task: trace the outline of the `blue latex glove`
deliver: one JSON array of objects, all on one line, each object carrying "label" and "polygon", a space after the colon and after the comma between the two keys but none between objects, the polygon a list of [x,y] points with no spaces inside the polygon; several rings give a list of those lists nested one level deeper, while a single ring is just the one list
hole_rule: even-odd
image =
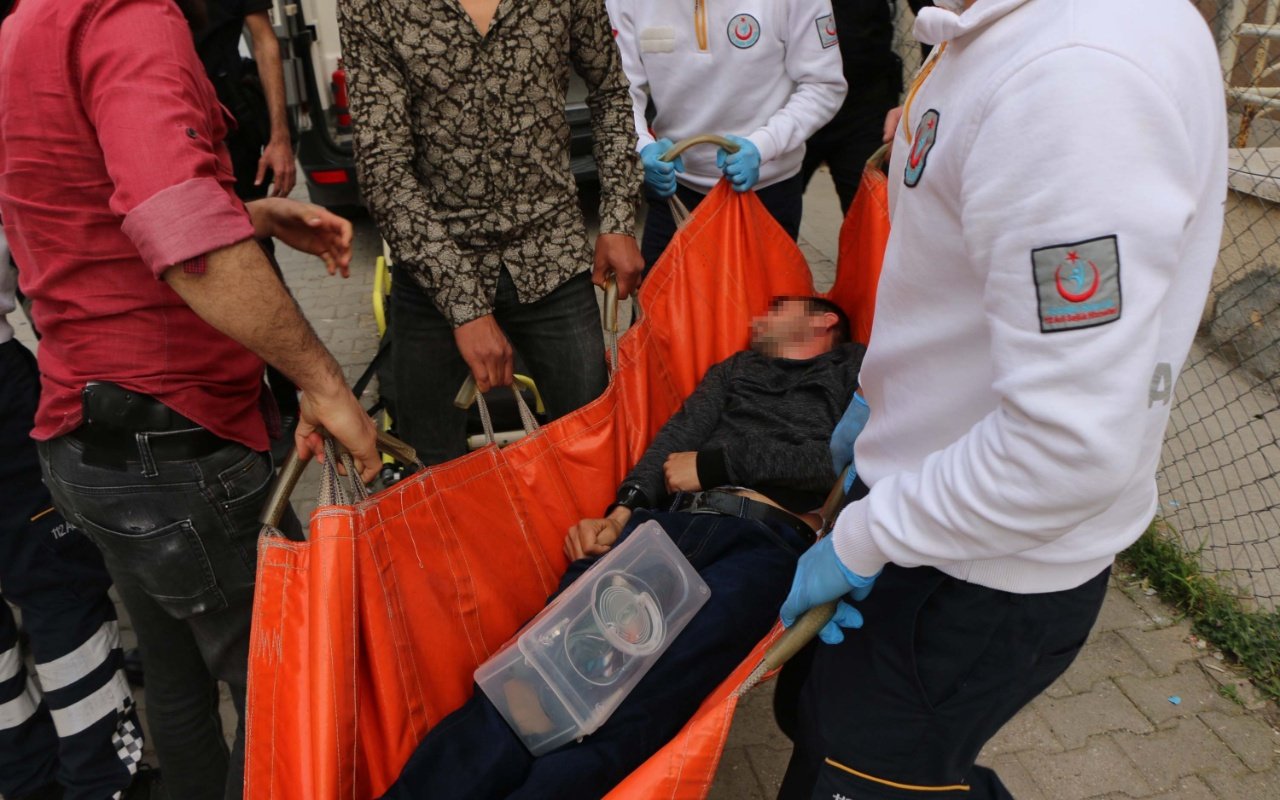
[{"label": "blue latex glove", "polygon": [[757,147],[747,139],[732,135],[724,137],[741,148],[735,153],[731,154],[721,147],[718,151],[717,166],[729,180],[734,190],[741,192],[749,191],[758,181],[760,174],[761,156]]},{"label": "blue latex glove", "polygon": [[[780,617],[784,626],[789,627],[808,609],[839,598],[861,601],[866,598],[880,573],[870,577],[862,577],[849,570],[840,560],[834,549],[833,536],[827,536],[817,542],[800,558],[790,593],[781,608]],[[838,644],[844,640],[843,628],[860,628],[864,622],[861,613],[845,600],[840,599],[834,617],[819,631],[819,639],[828,644]]]},{"label": "blue latex glove", "polygon": [[671,162],[659,160],[674,144],[670,139],[663,138],[642,148],[640,155],[645,173],[645,180],[658,195],[665,198],[675,194],[677,185],[675,172],[684,173],[683,157],[678,157]]},{"label": "blue latex glove", "polygon": [[850,467],[845,479],[844,489],[846,493],[851,489],[853,481],[856,476],[856,466],[854,462],[854,443],[865,427],[869,418],[870,410],[864,398],[856,393],[834,430],[830,446],[834,470],[837,476],[845,466]]}]

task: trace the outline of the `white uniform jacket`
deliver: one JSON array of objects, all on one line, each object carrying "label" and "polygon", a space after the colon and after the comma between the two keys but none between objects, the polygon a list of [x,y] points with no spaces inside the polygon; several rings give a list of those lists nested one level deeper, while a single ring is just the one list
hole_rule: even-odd
[{"label": "white uniform jacket", "polygon": [[1011,592],[1036,593],[1073,588],[1099,573],[1149,525],[1157,505],[1156,473],[1175,385],[1200,321],[1219,247],[1226,193],[1226,121],[1222,79],[1213,38],[1193,3],[1158,0],[980,0],[962,14],[924,8],[915,25],[918,40],[947,46],[915,96],[896,136],[890,174],[891,234],[878,290],[874,327],[860,380],[872,415],[855,448],[857,468],[872,492],[846,510],[836,525],[836,549],[847,567],[868,576],[890,561],[904,566],[932,565],[957,578]]},{"label": "white uniform jacket", "polygon": [[[663,137],[676,141],[702,132],[747,137],[761,151],[762,165],[758,189],[788,178],[800,171],[806,140],[834,116],[845,96],[846,86],[830,0],[607,0],[634,106],[639,150]],[[700,146],[684,154],[685,173],[678,175],[679,182],[706,193],[720,177],[714,148]],[[656,111],[651,132],[645,113],[651,96]]]}]

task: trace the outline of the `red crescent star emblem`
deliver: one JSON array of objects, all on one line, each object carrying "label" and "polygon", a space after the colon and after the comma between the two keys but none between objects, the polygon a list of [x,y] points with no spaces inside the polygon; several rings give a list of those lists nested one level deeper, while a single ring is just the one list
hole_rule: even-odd
[{"label": "red crescent star emblem", "polygon": [[[1095,294],[1100,284],[1100,273],[1098,267],[1090,260],[1089,264],[1093,271],[1093,281],[1090,287],[1086,290],[1078,294],[1067,291],[1062,282],[1060,276],[1062,267],[1061,264],[1055,272],[1055,281],[1057,290],[1062,297],[1070,302],[1077,303],[1083,302]],[[1068,260],[1078,260],[1078,256],[1074,259]]]},{"label": "red crescent star emblem", "polygon": [[834,20],[829,20],[825,26],[825,30],[828,35],[835,36],[837,32],[835,25]]}]

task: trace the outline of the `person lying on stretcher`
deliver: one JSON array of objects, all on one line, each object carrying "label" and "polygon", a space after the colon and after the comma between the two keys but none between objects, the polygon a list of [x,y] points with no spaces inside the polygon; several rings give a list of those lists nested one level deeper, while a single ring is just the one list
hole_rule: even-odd
[{"label": "person lying on stretcher", "polygon": [[753,324],[751,347],[711,367],[681,410],[667,422],[619,490],[617,501],[602,519],[584,519],[570,530],[564,548],[572,562],[560,585],[561,592],[645,520],[657,520],[711,589],[709,601],[596,733],[535,759],[481,691],[427,734],[384,799],[479,800],[508,797],[577,800],[602,797],[678,733],[704,700],[769,632],[790,589],[797,561],[822,525],[816,514],[836,477],[829,448],[832,433],[855,392],[864,346],[849,342],[849,321],[837,306],[819,298],[781,297]]}]

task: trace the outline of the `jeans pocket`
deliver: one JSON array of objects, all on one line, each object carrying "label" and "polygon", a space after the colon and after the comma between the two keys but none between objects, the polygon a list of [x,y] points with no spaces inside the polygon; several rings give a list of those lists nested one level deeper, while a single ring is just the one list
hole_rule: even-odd
[{"label": "jeans pocket", "polygon": [[936,712],[947,703],[971,688],[975,678],[984,675],[983,665],[1000,658],[1011,659],[1013,655],[999,634],[1011,610],[1005,593],[948,577],[944,577],[924,599],[915,615],[910,646],[912,667],[922,700],[929,710]]},{"label": "jeans pocket", "polygon": [[227,606],[226,598],[218,587],[207,554],[198,534],[189,520],[179,520],[142,533],[120,533],[81,517],[79,524],[104,552],[116,573],[133,580],[170,615],[177,619],[187,619],[220,610]]},{"label": "jeans pocket", "polygon": [[224,508],[230,509],[251,504],[256,501],[260,504],[265,501],[267,492],[275,475],[270,453],[261,453],[249,450],[244,457],[231,467],[219,473],[217,480],[221,493],[220,501]]}]

